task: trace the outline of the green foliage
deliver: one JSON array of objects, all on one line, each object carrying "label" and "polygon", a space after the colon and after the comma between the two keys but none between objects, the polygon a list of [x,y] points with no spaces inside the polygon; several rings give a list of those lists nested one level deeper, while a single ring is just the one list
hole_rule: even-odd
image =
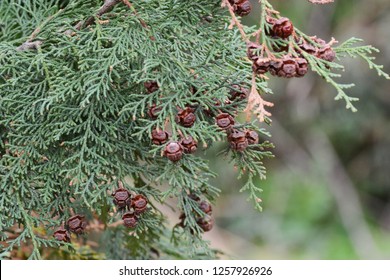
[{"label": "green foliage", "polygon": [[[321,59],[320,59],[313,54],[307,53],[300,48],[298,38],[302,38],[314,46],[321,46],[304,32],[295,27],[294,27],[297,37],[291,36],[288,42],[280,39],[268,36],[262,36],[261,42],[271,49],[279,48],[288,46],[289,44],[295,47],[294,49],[290,48],[287,54],[291,54],[295,56],[303,56],[308,62],[312,71],[316,73],[335,88],[337,92],[335,100],[343,99],[346,103],[346,108],[356,113],[357,109],[352,103],[359,100],[359,98],[349,96],[344,90],[352,88],[355,84],[351,83],[345,84],[339,83],[334,79],[342,77],[341,76],[340,72],[345,71],[344,66],[337,62],[331,62]],[[376,70],[378,75],[390,80],[389,75],[382,70],[384,66],[374,63],[375,57],[371,56],[373,52],[378,54],[379,50],[371,46],[355,46],[363,40],[352,37],[338,46],[331,47],[336,53],[338,61],[344,56],[349,56],[353,58],[359,57],[365,60],[368,64],[370,69]],[[262,33],[265,33],[271,29],[271,25],[265,21],[266,15],[266,10],[274,11],[273,6],[267,1],[262,1],[262,12],[260,26]],[[279,58],[286,54],[286,52],[278,52],[273,55]],[[333,39],[330,44],[334,44]]]},{"label": "green foliage", "polygon": [[[149,1],[133,7],[138,11],[135,17],[125,5],[116,5],[112,13],[104,15],[89,28],[76,31],[73,24],[94,14],[101,1],[73,1],[59,10],[56,1],[26,1],[22,4],[14,1],[2,1],[1,18],[3,32],[0,46],[1,82],[1,124],[9,128],[2,136],[8,140],[7,149],[1,160],[1,168],[4,172],[1,178],[1,230],[8,243],[3,250],[10,251],[27,237],[31,238],[33,249],[32,258],[38,258],[41,245],[59,247],[60,243],[50,238],[50,232],[70,216],[71,212],[97,215],[108,224],[120,218],[118,214],[112,218],[106,216],[113,211],[109,194],[117,188],[118,180],[132,179],[126,188],[163,203],[168,196],[178,197],[178,209],[189,214],[195,207],[187,196],[190,192],[212,200],[218,192],[208,182],[211,173],[206,162],[197,156],[187,155],[176,164],[160,156],[163,146],[151,146],[150,135],[153,128],[162,127],[169,121],[173,141],[180,138],[179,133],[190,135],[205,145],[223,138],[224,134],[200,108],[208,108],[215,112],[214,102],[219,99],[223,104],[232,84],[244,82],[250,74],[250,68],[241,62],[245,45],[234,32],[229,31],[225,24],[228,19],[218,3],[202,2]],[[150,247],[159,250],[161,241],[168,246],[161,233],[166,232],[160,211],[156,207],[141,220],[134,233],[137,237],[127,235],[128,230],[121,226],[117,229],[106,228],[105,234],[110,241],[107,246],[107,258],[150,258]],[[213,254],[200,237],[202,231],[193,218],[188,220],[185,229],[187,248],[197,239],[200,252],[205,256]],[[178,109],[196,103],[197,124],[190,128],[179,127],[174,118]],[[16,47],[24,42],[38,25],[35,40],[42,40],[43,44],[37,50],[17,51]],[[146,109],[153,104],[161,104],[162,109],[156,121],[145,117]],[[7,232],[15,223],[24,224],[24,229],[17,239],[9,240]],[[161,88],[152,94],[146,94],[143,83],[149,80],[156,80]],[[49,228],[48,236],[37,235],[33,227]],[[221,106],[218,110],[230,111],[234,104]],[[75,36],[66,35],[65,30],[74,30]],[[202,18],[213,15],[213,19],[210,23]],[[181,239],[175,239],[178,247],[183,246]],[[140,24],[139,17],[147,24],[148,28]],[[33,15],[38,19],[34,22],[30,22]],[[164,250],[170,254],[176,249]],[[15,204],[15,198],[22,203]]]},{"label": "green foliage", "polygon": [[374,62],[375,57],[369,55],[375,53],[379,53],[378,49],[374,47],[369,45],[361,46],[355,46],[355,45],[364,41],[362,39],[354,38],[350,38],[339,46],[335,48],[335,52],[340,53],[340,56],[349,56],[353,58],[359,57],[365,60],[368,64],[370,69],[373,69],[377,71],[378,76],[382,76],[387,79],[390,79],[390,76],[382,70],[384,65],[379,65]]},{"label": "green foliage", "polygon": [[[337,95],[334,100],[344,99],[346,103],[346,108],[356,112],[357,110],[352,102],[360,100],[358,98],[349,96],[345,91],[345,89],[349,89],[356,85],[352,83],[348,84],[343,84],[336,82],[334,78],[338,78],[342,75],[334,71],[343,71],[344,67],[340,64],[335,62],[330,62],[323,60],[321,60],[308,53],[303,53],[304,56],[308,61],[311,67],[311,69],[333,86],[334,86],[337,91]],[[362,39],[352,38],[333,48],[339,59],[348,55],[353,58],[359,57],[365,60],[369,65],[370,69],[375,69],[380,77],[381,76],[387,79],[390,79],[389,75],[382,70],[383,66],[377,64],[373,61],[376,57],[369,56],[374,52],[379,52],[379,50],[371,46],[355,46],[356,43],[362,42]],[[298,33],[308,41],[315,43],[312,39],[301,32]],[[296,44],[295,42],[295,47],[300,47]]]}]

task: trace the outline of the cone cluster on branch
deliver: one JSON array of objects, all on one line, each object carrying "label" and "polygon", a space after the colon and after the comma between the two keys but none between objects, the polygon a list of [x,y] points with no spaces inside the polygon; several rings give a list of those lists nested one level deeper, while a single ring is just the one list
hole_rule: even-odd
[{"label": "cone cluster on branch", "polygon": [[[191,194],[189,196],[190,199],[194,200],[197,204],[199,208],[203,213],[204,214],[200,214],[194,210],[192,212],[195,218],[195,220],[198,226],[205,232],[209,231],[213,228],[215,221],[212,215],[212,207],[210,203],[208,201],[200,199],[198,196]],[[183,212],[180,217],[180,221],[179,225],[182,227],[186,226],[185,225],[186,216]]]},{"label": "cone cluster on branch", "polygon": [[[144,195],[131,193],[126,189],[121,187],[112,192],[113,200],[113,204],[116,205],[121,212],[124,212],[122,216],[123,223],[126,227],[131,228],[135,228],[141,215],[147,211],[148,207],[148,199]],[[54,232],[53,236],[56,240],[66,242],[71,242],[70,235],[71,232],[79,235],[84,233],[87,224],[84,215],[77,214],[69,218],[66,222],[65,227],[61,226]]]},{"label": "cone cluster on branch", "polygon": [[[234,128],[237,123],[235,119],[236,111],[227,112],[216,109],[220,113],[215,114],[212,110],[203,108],[203,111],[208,118],[214,119],[216,126],[222,130],[226,131],[228,141],[232,150],[240,152],[244,151],[248,145],[258,144],[258,136],[255,131],[247,130],[242,130]],[[158,128],[154,128],[151,133],[151,142],[155,145],[164,145],[163,151],[163,155],[171,161],[176,162],[180,161],[184,154],[192,154],[196,152],[198,147],[198,142],[192,136],[182,137],[178,140],[171,139],[172,133],[168,131]],[[194,104],[188,105],[184,108],[178,108],[175,118],[175,122],[181,126],[186,128],[190,128],[196,123],[197,119],[196,112],[199,108],[194,100]],[[249,94],[248,89],[241,85],[233,84],[230,91],[229,99],[224,102],[226,104],[231,104],[235,102],[239,102],[246,101]],[[157,105],[153,105],[148,110],[148,115],[150,119],[157,119],[158,113],[162,110]],[[148,94],[159,89],[158,83],[154,81],[150,81],[144,84],[146,90]],[[221,102],[216,100],[214,105],[217,109],[221,106]],[[191,87],[191,93],[194,94],[197,92],[197,88]],[[256,141],[248,140],[249,135],[257,139]],[[201,94],[208,94],[206,92]]]},{"label": "cone cluster on branch", "polygon": [[[304,77],[311,66],[320,77],[337,89],[337,99],[345,99],[348,108],[355,110],[352,102],[356,100],[344,91],[353,85],[337,82],[342,65],[334,62],[336,55],[362,58],[381,76],[390,78],[373,60],[372,53],[379,51],[371,46],[359,46],[359,39],[352,38],[333,48],[334,40],[328,42],[316,37],[310,37],[297,29],[291,20],[272,7],[272,1],[229,0],[194,2],[184,7],[180,1],[142,1],[112,0],[88,1],[0,0],[1,29],[5,31],[0,53],[0,174],[3,191],[0,198],[0,219],[4,242],[0,243],[3,257],[16,248],[24,237],[32,239],[26,243],[33,248],[31,258],[40,258],[41,247],[63,244],[93,228],[92,222],[88,227],[86,217],[104,220],[105,240],[106,257],[148,258],[152,250],[162,245],[166,257],[184,257],[189,250],[191,256],[212,256],[213,251],[196,236],[190,249],[173,246],[188,246],[187,238],[172,238],[172,244],[166,242],[167,229],[162,212],[150,202],[152,198],[160,202],[171,196],[179,200],[178,206],[184,213],[180,220],[195,234],[212,229],[214,222],[210,203],[217,195],[218,189],[213,187],[211,178],[215,176],[208,160],[195,156],[201,142],[206,149],[223,136],[233,164],[256,209],[261,210],[261,190],[255,182],[265,176],[265,159],[272,157],[272,144],[267,141],[259,145],[259,133],[251,119],[257,117],[261,124],[269,124],[273,103],[263,99],[262,93],[272,92],[266,74],[286,78]],[[55,229],[52,242],[46,242],[39,236],[34,240],[34,232],[57,222],[59,213],[63,213],[60,227]],[[258,27],[248,26],[240,19],[252,12],[251,3],[260,7]],[[107,186],[126,176],[132,177],[135,185],[127,189],[121,184],[113,187],[114,193],[107,193]],[[239,113],[247,113],[247,122],[240,124]],[[107,217],[117,217],[119,222],[107,225]],[[326,3],[332,0],[308,0],[317,3]],[[198,193],[200,197],[185,197],[189,193]],[[107,197],[112,200],[112,207],[107,207]],[[169,188],[162,190],[158,187],[168,184]],[[136,238],[144,243],[132,243]],[[10,228],[13,236],[7,236]],[[118,232],[113,229],[120,224]]]},{"label": "cone cluster on branch", "polygon": [[[267,22],[271,25],[271,29],[266,29],[266,35],[276,40],[280,40],[285,41],[283,46],[277,45],[273,46],[273,51],[277,53],[282,52],[287,53],[280,58],[274,56],[266,55],[265,46],[257,44],[253,42],[248,43],[247,48],[247,56],[252,62],[252,69],[255,74],[259,75],[263,75],[268,72],[272,75],[285,78],[302,77],[306,75],[309,67],[307,59],[304,57],[303,53],[315,56],[326,61],[330,62],[334,61],[336,55],[330,44],[328,44],[323,40],[316,37],[311,37],[311,42],[297,36],[294,31],[294,27],[291,21],[287,17],[282,17],[278,19],[272,18],[267,18]],[[292,43],[288,41],[291,36],[294,36],[293,40],[297,43],[298,47],[291,50]]]},{"label": "cone cluster on branch", "polygon": [[77,214],[72,216],[66,221],[65,226],[60,227],[54,232],[53,236],[56,240],[64,242],[71,242],[71,234],[69,233],[74,233],[78,235],[83,234],[85,230],[87,223],[85,220],[85,216],[83,215]]},{"label": "cone cluster on branch", "polygon": [[135,228],[140,217],[140,215],[147,211],[148,199],[144,195],[140,194],[134,194],[130,193],[126,188],[120,187],[114,191],[112,195],[113,197],[113,203],[117,206],[119,210],[125,211],[122,216],[123,224],[127,227],[131,228]]},{"label": "cone cluster on branch", "polygon": [[251,12],[252,8],[251,4],[249,0],[229,0],[229,2],[231,5],[235,14],[236,14],[240,16],[245,16],[249,14]]}]

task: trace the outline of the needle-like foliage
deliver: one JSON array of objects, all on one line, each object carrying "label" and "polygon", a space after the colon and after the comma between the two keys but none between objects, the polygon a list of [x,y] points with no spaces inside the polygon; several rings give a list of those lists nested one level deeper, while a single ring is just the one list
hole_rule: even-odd
[{"label": "needle-like foliage", "polygon": [[[266,9],[273,9],[267,1],[261,1],[260,27],[248,27],[241,25],[228,1],[222,1],[156,0],[131,1],[107,0],[74,1],[58,0],[1,0],[0,5],[0,191],[0,206],[1,258],[10,258],[14,249],[27,244],[31,260],[51,256],[42,248],[51,247],[60,248],[60,257],[71,258],[147,259],[152,258],[214,258],[217,254],[202,237],[203,230],[198,221],[206,216],[193,197],[214,202],[220,190],[209,184],[209,179],[215,177],[204,155],[209,147],[226,138],[226,131],[216,125],[215,116],[224,112],[234,116],[243,111],[260,113],[260,121],[271,121],[264,107],[272,104],[263,100],[260,94],[271,93],[265,76],[254,77],[246,52],[248,40],[252,37],[262,38],[263,45],[268,49],[279,42],[263,35],[268,27]],[[220,153],[234,161],[239,170],[238,176],[246,180],[240,191],[247,191],[257,209],[261,209],[260,189],[254,178],[265,178],[264,159],[272,156],[267,131],[249,118],[246,122],[237,123],[231,128],[246,131],[256,130],[264,142],[251,144],[243,152],[231,149]],[[113,205],[111,194],[121,185],[132,193],[141,193],[147,197],[150,203],[148,211],[141,216],[135,229],[128,229],[119,222],[124,211]],[[87,247],[86,237],[71,243],[56,240],[52,237],[53,231],[75,213],[83,213],[89,222],[86,230],[103,232],[99,249]],[[152,144],[151,136],[154,129],[169,130],[169,141],[178,142],[189,136],[198,141],[198,153],[185,154],[175,163],[165,156],[166,146]],[[352,86],[335,83],[333,70],[339,70],[342,66],[334,62],[325,62],[307,53],[306,58],[312,69],[338,89],[337,99],[345,98],[348,108],[354,109],[351,98],[343,90]],[[352,39],[334,48],[339,58],[344,54],[365,59],[379,74],[389,78],[367,55],[378,50],[371,47],[355,47],[356,39]],[[182,212],[182,222],[171,228],[159,205],[171,203],[171,197],[177,205],[177,218]],[[197,119],[192,126],[182,126],[176,115],[184,108],[190,108]],[[232,91],[250,94],[249,99],[231,99]],[[144,83],[157,82],[158,89],[150,93]],[[154,105],[159,109],[157,116],[149,116]],[[298,46],[294,40],[289,43]]]}]

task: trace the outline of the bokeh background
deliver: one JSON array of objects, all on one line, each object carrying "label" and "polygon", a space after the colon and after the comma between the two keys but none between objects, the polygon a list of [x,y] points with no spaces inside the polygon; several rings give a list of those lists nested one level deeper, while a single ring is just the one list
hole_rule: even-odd
[{"label": "bokeh background", "polygon": [[[215,210],[217,228],[206,235],[214,247],[221,249],[226,253],[226,258],[252,259],[390,259],[390,81],[376,76],[375,71],[370,71],[363,60],[344,59],[343,64],[347,67],[342,80],[356,83],[356,87],[349,89],[348,93],[361,99],[356,105],[359,111],[355,113],[346,110],[344,101],[335,101],[335,89],[316,75],[308,75],[304,78],[287,80],[275,78],[270,81],[275,94],[265,98],[275,103],[272,113],[271,140],[276,146],[274,150],[275,158],[266,161],[268,179],[258,182],[263,188],[263,213],[257,213],[250,201],[246,201],[247,194],[237,194],[241,184],[235,179],[234,169],[222,160],[213,162],[213,170],[220,174],[214,184],[223,190]],[[341,42],[351,37],[358,37],[379,48],[382,52],[376,55],[378,64],[384,64],[386,72],[390,72],[390,0],[336,0],[332,5],[314,5],[305,0],[273,0],[273,4],[282,15],[289,17],[300,30],[327,40],[333,36]],[[256,0],[252,3],[255,9],[246,20],[247,25],[256,24],[258,4]]]}]

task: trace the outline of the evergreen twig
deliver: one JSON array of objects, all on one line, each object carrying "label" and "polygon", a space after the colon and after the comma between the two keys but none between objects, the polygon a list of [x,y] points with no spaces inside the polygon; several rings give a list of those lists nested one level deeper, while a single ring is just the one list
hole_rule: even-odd
[{"label": "evergreen twig", "polygon": [[[237,13],[237,1],[187,1],[184,9],[182,1],[144,1],[110,0],[101,1],[1,0],[0,5],[0,180],[0,219],[1,257],[12,257],[13,249],[27,244],[32,258],[47,258],[44,246],[52,248],[57,257],[89,259],[103,258],[122,259],[179,258],[215,258],[218,254],[201,235],[212,226],[211,210],[201,206],[199,201],[214,202],[221,191],[209,182],[218,175],[210,170],[209,162],[204,156],[216,142],[228,140],[230,147],[223,152],[238,169],[238,179],[243,181],[240,191],[245,191],[257,210],[261,210],[261,188],[259,183],[266,175],[264,161],[272,157],[272,144],[265,139],[271,136],[250,117],[257,115],[260,125],[269,124],[271,115],[267,108],[274,105],[263,99],[263,95],[272,93],[267,72],[255,73],[252,68],[255,57],[281,62],[287,56],[304,57],[312,70],[335,87],[338,93],[336,98],[345,100],[348,108],[355,110],[352,103],[355,99],[344,92],[354,84],[341,84],[336,82],[343,65],[322,59],[315,55],[304,52],[301,42],[309,42],[312,46],[333,48],[339,58],[346,56],[363,58],[379,75],[389,78],[371,55],[378,50],[370,46],[355,46],[360,40],[353,38],[337,46],[335,39],[323,45],[297,28],[288,40],[266,35],[273,31],[272,22],[283,17],[267,0],[259,0],[261,11],[258,26],[250,27],[244,25]],[[93,244],[82,245],[53,239],[52,235],[59,226],[63,227],[68,219],[78,213],[91,222],[85,229],[101,234],[105,254],[97,253]],[[139,193],[149,200],[147,211],[138,214],[135,228],[124,228],[122,218],[132,216],[135,206],[118,207],[111,195],[119,188],[126,188],[133,198]],[[172,229],[157,204],[172,204],[170,198],[176,198],[179,223]],[[165,140],[153,138],[154,130],[164,130]],[[253,44],[258,46],[258,52],[248,56],[247,48]],[[239,124],[237,114],[247,112],[246,122]],[[168,142],[180,147],[176,154],[168,149]],[[194,139],[186,148],[184,141],[189,135]],[[229,127],[219,123],[220,118],[230,121]],[[197,146],[197,154],[191,154]],[[11,230],[20,227],[17,233]]]}]

